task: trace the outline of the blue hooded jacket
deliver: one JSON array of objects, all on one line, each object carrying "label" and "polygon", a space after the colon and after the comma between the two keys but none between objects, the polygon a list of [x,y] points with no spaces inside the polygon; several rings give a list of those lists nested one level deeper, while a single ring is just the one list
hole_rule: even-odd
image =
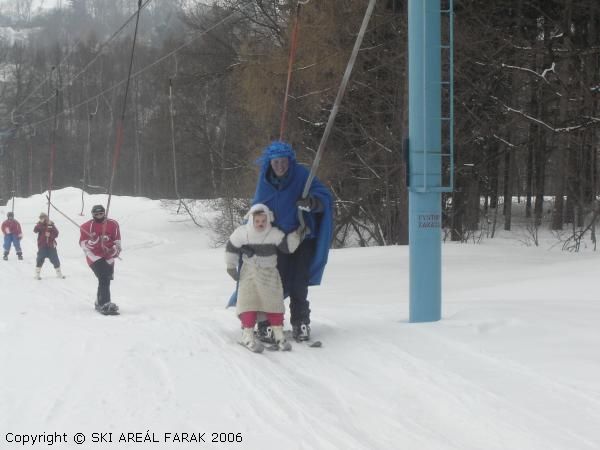
[{"label": "blue hooded jacket", "polygon": [[[301,198],[305,183],[309,175],[309,170],[297,163],[294,151],[289,144],[279,141],[274,141],[265,150],[257,162],[261,165],[260,173],[256,190],[252,204],[262,203],[268,206],[274,214],[275,218],[274,225],[286,233],[293,231],[300,225],[296,203]],[[303,212],[305,224],[312,230],[306,239],[316,239],[316,250],[310,268],[309,285],[319,285],[327,262],[329,249],[333,234],[333,200],[330,191],[318,179],[314,177],[308,194],[319,200],[323,208],[321,212]],[[274,176],[270,167],[271,158],[289,157],[289,168],[285,177],[279,179]]]}]

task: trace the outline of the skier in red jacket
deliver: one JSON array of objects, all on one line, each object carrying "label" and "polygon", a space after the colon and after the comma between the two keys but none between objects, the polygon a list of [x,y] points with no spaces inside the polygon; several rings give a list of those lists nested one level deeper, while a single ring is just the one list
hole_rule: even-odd
[{"label": "skier in red jacket", "polygon": [[11,244],[14,245],[19,260],[23,259],[20,243],[22,236],[22,232],[20,223],[14,219],[14,212],[7,212],[7,219],[1,225],[4,236],[4,240],[3,249],[4,247],[3,259],[7,261],[9,252],[10,252]]},{"label": "skier in red jacket", "polygon": [[59,232],[54,223],[49,218],[45,211],[39,214],[39,220],[33,229],[34,233],[38,234],[37,242],[38,246],[38,251],[36,261],[36,266],[35,279],[40,280],[41,269],[46,258],[48,258],[54,267],[58,278],[64,278],[60,266],[60,262],[56,247],[56,239],[58,236]]},{"label": "skier in red jacket", "polygon": [[115,260],[121,252],[121,239],[119,225],[115,220],[106,218],[105,208],[101,205],[96,205],[91,209],[93,219],[81,225],[79,243],[84,252],[88,263],[98,280],[97,298],[95,305],[96,310],[105,315],[118,314],[118,306],[111,302],[110,282],[113,278]]}]

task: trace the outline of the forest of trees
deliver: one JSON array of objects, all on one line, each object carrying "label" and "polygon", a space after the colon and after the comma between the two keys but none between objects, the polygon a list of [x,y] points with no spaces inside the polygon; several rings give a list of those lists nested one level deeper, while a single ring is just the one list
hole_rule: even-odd
[{"label": "forest of trees", "polygon": [[[452,240],[465,240],[489,223],[511,229],[513,197],[524,203],[525,215],[535,228],[545,220],[555,229],[585,230],[594,225],[597,216],[600,84],[600,2],[594,0],[455,0],[454,74],[455,78],[455,190],[443,196],[444,226]],[[169,198],[247,198],[253,195],[257,171],[255,160],[270,140],[278,137],[296,0],[220,0],[212,2],[193,0],[155,1],[143,4],[125,120],[124,142],[114,186],[116,194]],[[121,112],[135,20],[111,37],[137,10],[138,0],[70,0],[42,14],[31,14],[31,0],[8,0],[0,18],[0,27],[28,33],[26,39],[0,41],[0,196],[5,200],[13,194],[25,196],[47,190],[51,144],[56,143],[54,187],[76,186],[100,193],[108,187],[117,121]],[[331,188],[336,201],[337,246],[350,234],[362,245],[407,243],[407,195],[403,149],[407,128],[407,0],[379,0],[372,18],[317,176]],[[295,147],[300,162],[311,165],[366,8],[368,0],[311,0],[301,10],[298,47],[290,96],[287,140]]]}]

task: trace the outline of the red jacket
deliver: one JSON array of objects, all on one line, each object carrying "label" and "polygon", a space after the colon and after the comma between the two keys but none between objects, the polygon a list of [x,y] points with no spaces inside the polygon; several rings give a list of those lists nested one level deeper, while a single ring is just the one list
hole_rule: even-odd
[{"label": "red jacket", "polygon": [[[103,258],[110,264],[114,264],[114,259],[118,256],[121,250],[121,238],[119,226],[115,220],[109,219],[99,223],[92,219],[80,226],[81,231],[79,243],[85,254],[88,264],[91,265],[96,261]],[[103,239],[100,238],[104,234]]]},{"label": "red jacket", "polygon": [[35,225],[34,229],[34,233],[38,233],[37,243],[39,249],[46,248],[56,248],[56,239],[59,234],[59,232],[55,225],[52,221],[47,222],[39,222]]},{"label": "red jacket", "polygon": [[2,224],[2,231],[4,235],[11,234],[12,234],[20,238],[22,237],[22,233],[21,226],[19,222],[13,219],[6,219]]}]

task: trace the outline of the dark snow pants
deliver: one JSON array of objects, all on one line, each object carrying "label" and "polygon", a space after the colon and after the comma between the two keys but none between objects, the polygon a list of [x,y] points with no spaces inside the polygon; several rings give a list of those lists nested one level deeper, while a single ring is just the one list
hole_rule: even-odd
[{"label": "dark snow pants", "polygon": [[290,321],[292,325],[298,325],[302,323],[310,324],[310,313],[309,302],[307,299],[310,274],[310,264],[316,249],[316,239],[307,239],[301,243],[297,250],[291,254],[278,253],[278,267],[282,282],[285,296],[289,295],[290,299]]},{"label": "dark snow pants", "polygon": [[98,280],[97,303],[101,305],[111,302],[110,286],[110,282],[113,278],[114,268],[114,264],[110,264],[104,259],[99,259],[92,264],[91,267]]},{"label": "dark snow pants", "polygon": [[36,261],[36,267],[42,267],[46,258],[48,258],[54,267],[55,269],[60,267],[60,261],[57,252],[56,248],[42,247],[38,250]]}]

